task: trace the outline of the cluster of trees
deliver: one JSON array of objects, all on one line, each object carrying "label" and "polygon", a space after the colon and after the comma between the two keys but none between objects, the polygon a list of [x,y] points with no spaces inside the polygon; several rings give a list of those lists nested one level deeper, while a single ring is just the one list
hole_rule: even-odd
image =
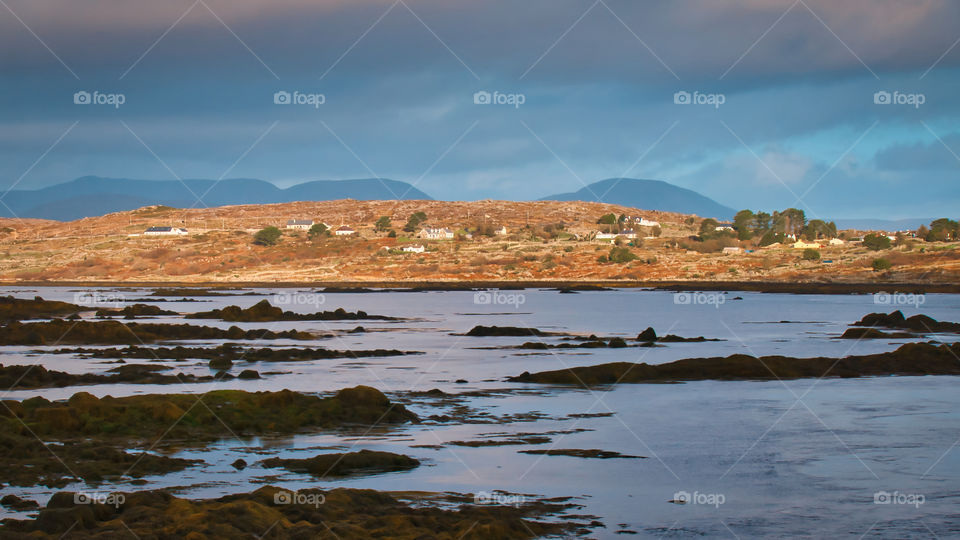
[{"label": "cluster of trees", "polygon": [[930,227],[922,226],[917,230],[917,236],[929,242],[936,241],[954,241],[960,239],[960,224],[956,221],[945,218],[941,218],[931,222]]},{"label": "cluster of trees", "polygon": [[415,233],[422,223],[424,223],[427,219],[427,215],[421,211],[417,211],[409,217],[408,222],[403,226],[403,231],[409,233]]},{"label": "cluster of trees", "polygon": [[756,212],[746,209],[739,212],[734,216],[733,229],[738,239],[743,240],[758,238],[760,246],[784,241],[787,236],[791,236],[811,241],[823,238],[833,238],[837,236],[837,225],[833,222],[827,222],[819,219],[807,220],[803,210],[795,208],[789,208],[782,211],[775,211],[771,214],[763,211]]}]

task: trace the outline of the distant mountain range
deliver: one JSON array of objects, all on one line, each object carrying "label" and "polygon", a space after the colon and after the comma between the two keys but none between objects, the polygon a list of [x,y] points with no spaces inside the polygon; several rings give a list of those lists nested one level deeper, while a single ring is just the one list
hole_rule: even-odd
[{"label": "distant mountain range", "polygon": [[694,191],[676,186],[665,181],[622,178],[611,178],[590,184],[575,192],[558,194],[542,198],[541,200],[602,202],[623,205],[643,209],[682,213],[724,219],[731,219],[736,211]]},{"label": "distant mountain range", "polygon": [[[343,199],[368,200],[433,200],[430,196],[406,182],[385,179],[321,180],[307,182],[282,189],[269,182],[253,179],[234,179],[214,180],[190,179],[181,181],[121,179],[86,176],[65,183],[34,190],[11,190],[0,198],[0,217],[38,218],[67,221],[155,205],[164,205],[179,208],[199,208],[232,205],[281,203],[299,201],[319,201]],[[594,183],[577,192],[553,195],[540,200],[603,202],[645,209],[675,212],[727,219],[734,215],[735,211],[700,194],[662,181],[631,179],[609,179]]]},{"label": "distant mountain range", "polygon": [[873,219],[836,219],[835,222],[839,229],[878,230],[891,232],[917,229],[922,225],[928,225],[936,218],[912,218],[908,219],[893,220]]},{"label": "distant mountain range", "polygon": [[253,179],[199,180],[167,181],[120,179],[85,176],[72,181],[35,190],[11,190],[0,199],[0,217],[38,218],[67,221],[153,205],[164,205],[179,208],[199,208],[231,205],[280,203],[299,201],[319,201],[351,198],[356,200],[431,199],[428,195],[408,183],[386,179],[322,180],[307,182],[283,189],[265,181]]}]

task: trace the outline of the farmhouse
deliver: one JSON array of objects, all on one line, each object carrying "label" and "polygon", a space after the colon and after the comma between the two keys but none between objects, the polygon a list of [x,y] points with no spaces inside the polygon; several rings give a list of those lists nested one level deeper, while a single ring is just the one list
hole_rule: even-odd
[{"label": "farmhouse", "polygon": [[500,236],[505,236],[508,234],[508,230],[506,226],[501,226],[500,228],[495,230],[495,235]]},{"label": "farmhouse", "polygon": [[411,246],[406,246],[402,248],[402,252],[418,253],[422,253],[425,251],[425,247],[421,245],[413,245]]},{"label": "farmhouse", "polygon": [[356,234],[356,230],[348,226],[344,225],[337,228],[333,233],[337,236],[348,236]]},{"label": "farmhouse", "polygon": [[301,230],[309,230],[313,226],[314,222],[313,220],[295,219],[289,219],[286,224],[286,229]]},{"label": "farmhouse", "polygon": [[844,240],[837,238],[831,238],[828,243],[828,244],[832,246],[843,245],[845,244]]},{"label": "farmhouse", "polygon": [[733,223],[721,222],[716,225],[715,230],[718,231],[732,231],[734,230]]},{"label": "farmhouse", "polygon": [[796,249],[818,249],[822,246],[818,243],[812,242],[806,242],[802,240],[799,240],[791,246]]},{"label": "farmhouse", "polygon": [[725,247],[721,250],[723,254],[737,254],[741,253],[742,249],[739,247]]},{"label": "farmhouse", "polygon": [[428,228],[430,227],[422,229],[419,233],[419,237],[422,239],[429,239],[433,240],[440,239],[454,239],[454,232],[448,228]]},{"label": "farmhouse", "polygon": [[149,227],[143,234],[146,236],[174,236],[187,235],[188,233],[185,228],[179,228],[159,226],[160,227]]}]

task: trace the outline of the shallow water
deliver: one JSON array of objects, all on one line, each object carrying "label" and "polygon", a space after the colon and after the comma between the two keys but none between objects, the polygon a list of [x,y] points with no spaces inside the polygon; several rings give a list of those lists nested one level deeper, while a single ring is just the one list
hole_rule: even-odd
[{"label": "shallow water", "polygon": [[[176,487],[189,497],[207,497],[252,490],[266,482],[291,488],[344,486],[394,490],[521,493],[529,497],[573,496],[583,507],[575,513],[596,516],[607,525],[591,536],[614,537],[621,530],[636,531],[638,537],[960,537],[960,464],[957,377],[898,377],[755,382],[700,381],[681,384],[623,385],[591,391],[504,382],[505,377],[521,373],[614,361],[660,363],[697,356],[755,355],[838,356],[889,351],[909,340],[840,340],[835,338],[866,313],[902,309],[907,316],[920,312],[942,320],[960,321],[960,298],[955,295],[926,295],[921,306],[877,304],[874,295],[794,295],[743,293],[699,297],[684,305],[671,292],[626,290],[562,294],[548,290],[503,291],[522,295],[523,304],[477,304],[474,292],[334,293],[317,296],[306,290],[260,289],[261,296],[199,297],[205,302],[161,302],[156,305],[179,312],[203,311],[236,303],[244,308],[266,298],[285,308],[304,313],[339,308],[410,318],[406,321],[240,323],[240,328],[298,329],[338,335],[311,342],[281,340],[258,342],[257,346],[309,346],[357,350],[383,348],[422,351],[425,355],[280,363],[236,363],[234,368],[280,373],[259,380],[177,385],[110,385],[5,392],[4,400],[40,395],[59,400],[81,390],[100,396],[180,392],[199,393],[215,388],[325,392],[365,383],[399,399],[413,399],[407,406],[423,417],[444,412],[431,398],[409,398],[404,392],[437,388],[453,393],[488,389],[502,392],[463,399],[470,407],[493,416],[517,415],[512,423],[422,425],[372,431],[325,433],[282,438],[223,441],[205,448],[158,447],[167,454],[204,460],[207,464],[163,477],[149,477],[147,486],[101,485],[97,492]],[[414,456],[425,463],[413,471],[319,483],[308,476],[253,466],[237,472],[228,464],[241,457],[250,463],[276,455],[306,457],[328,448],[389,450]],[[478,338],[459,335],[478,324],[534,327],[548,331],[632,337],[650,325],[659,333],[724,339],[718,342],[668,344],[664,347],[538,351],[476,348],[518,344],[538,338]],[[35,353],[36,347],[7,347],[1,359],[4,364],[38,363],[52,369],[79,373],[113,368],[101,360]],[[565,431],[546,445],[473,447],[410,448],[501,433]],[[518,449],[608,449],[646,459],[591,459],[520,454]],[[0,293],[75,301],[76,289],[8,289]],[[886,491],[901,499],[922,494],[923,504],[874,504],[875,493]],[[186,373],[209,374],[205,361],[162,362]],[[3,489],[0,494],[32,495],[42,502],[50,489]],[[142,298],[150,291],[104,290],[100,294]],[[670,504],[677,492],[689,492],[696,504]],[[570,414],[610,412],[613,416],[577,418]],[[361,324],[367,333],[342,334]],[[214,321],[190,321],[213,326],[231,326]],[[158,317],[156,321],[181,322],[176,317]],[[559,344],[560,336],[541,339]],[[957,336],[935,336],[949,342]]]}]

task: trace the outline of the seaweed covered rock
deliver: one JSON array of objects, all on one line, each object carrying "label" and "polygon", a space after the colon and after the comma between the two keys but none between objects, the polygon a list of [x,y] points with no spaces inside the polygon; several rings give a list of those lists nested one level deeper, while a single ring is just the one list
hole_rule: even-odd
[{"label": "seaweed covered rock", "polygon": [[871,313],[865,316],[852,326],[880,327],[900,329],[921,333],[937,332],[954,333],[960,333],[960,323],[939,321],[923,314],[916,315],[906,318],[899,309],[888,314],[880,313]]},{"label": "seaweed covered rock", "polygon": [[294,348],[246,347],[231,343],[227,343],[216,347],[145,347],[133,345],[122,348],[66,348],[53,351],[49,354],[78,354],[94,358],[129,359],[133,358],[146,359],[200,359],[211,360],[221,358],[233,361],[268,362],[306,361],[320,359],[398,356],[406,355],[424,354],[418,351],[405,351],[384,349],[366,350],[338,350],[322,348]]},{"label": "seaweed covered rock", "polygon": [[397,318],[379,315],[371,315],[363,311],[349,312],[341,308],[331,311],[325,311],[309,314],[302,314],[291,311],[285,311],[270,304],[268,300],[263,300],[248,308],[241,308],[235,305],[228,306],[224,308],[190,314],[185,317],[191,319],[217,319],[229,322],[260,322],[283,321],[305,321],[318,320],[322,321],[345,320],[398,320]]},{"label": "seaweed covered rock", "polygon": [[510,327],[489,326],[477,325],[465,334],[466,336],[479,337],[485,337],[506,336],[510,337],[525,336],[545,336],[549,334],[534,328]]},{"label": "seaweed covered rock", "polygon": [[755,380],[898,375],[960,375],[960,362],[955,361],[960,352],[960,342],[948,345],[937,345],[925,343],[906,344],[891,352],[841,358],[798,358],[778,356],[755,357],[738,353],[727,357],[694,358],[656,365],[619,362],[534,373],[525,372],[508,380],[514,382],[527,382],[589,386],[620,383],[666,382],[704,380]]},{"label": "seaweed covered rock", "polygon": [[420,461],[405,455],[378,451],[362,450],[358,452],[323,454],[311,458],[301,459],[290,459],[272,458],[262,461],[263,466],[270,468],[284,468],[291,471],[308,473],[318,478],[373,474],[413,469],[420,465]]},{"label": "seaweed covered rock", "polygon": [[46,300],[38,296],[32,299],[22,299],[11,296],[1,296],[0,301],[0,321],[14,321],[27,319],[59,317],[68,316],[83,311],[84,308],[78,305],[65,302]]},{"label": "seaweed covered rock", "polygon": [[[139,395],[116,398],[109,396],[99,399],[84,393],[66,402],[49,402],[43,398],[23,401],[22,422],[36,434],[59,440],[95,435],[100,437],[131,441],[149,439],[169,429],[167,438],[210,439],[237,434],[294,433],[309,427],[330,428],[353,424],[393,424],[419,421],[418,417],[401,405],[393,403],[377,389],[362,386],[343,390],[333,396],[324,398],[286,390],[275,392],[248,392],[237,390],[216,390],[201,395],[183,394],[161,394]],[[3,416],[0,421],[8,431],[18,432],[23,429],[19,420]],[[202,399],[204,406],[195,406],[198,398]],[[171,428],[170,419],[180,420]]]},{"label": "seaweed covered rock", "polygon": [[314,337],[308,333],[291,330],[278,332],[262,329],[243,330],[235,326],[226,330],[213,327],[181,324],[139,323],[134,322],[124,323],[117,321],[68,321],[60,319],[54,319],[50,321],[29,323],[13,322],[0,328],[0,345],[40,345],[62,343],[107,344],[137,344],[162,340],[227,339],[237,340],[284,339],[310,339]]},{"label": "seaweed covered rock", "polygon": [[96,311],[95,315],[98,317],[110,317],[121,316],[130,319],[137,317],[161,316],[178,315],[178,313],[173,311],[163,309],[157,306],[141,303],[137,303],[120,309],[101,309]]},{"label": "seaweed covered rock", "polygon": [[2,532],[5,538],[59,538],[67,532],[80,537],[100,539],[136,536],[143,538],[259,538],[269,531],[269,538],[395,538],[399,539],[442,538],[471,540],[488,539],[515,539],[586,534],[585,525],[572,522],[542,522],[535,518],[558,514],[571,508],[571,503],[533,502],[517,506],[483,505],[465,505],[450,509],[450,504],[462,503],[462,496],[435,494],[436,505],[405,503],[388,493],[365,489],[302,490],[297,493],[267,485],[253,492],[199,500],[180,498],[163,491],[150,491],[114,494],[119,504],[78,504],[70,491],[56,494],[34,520],[6,520]]}]

